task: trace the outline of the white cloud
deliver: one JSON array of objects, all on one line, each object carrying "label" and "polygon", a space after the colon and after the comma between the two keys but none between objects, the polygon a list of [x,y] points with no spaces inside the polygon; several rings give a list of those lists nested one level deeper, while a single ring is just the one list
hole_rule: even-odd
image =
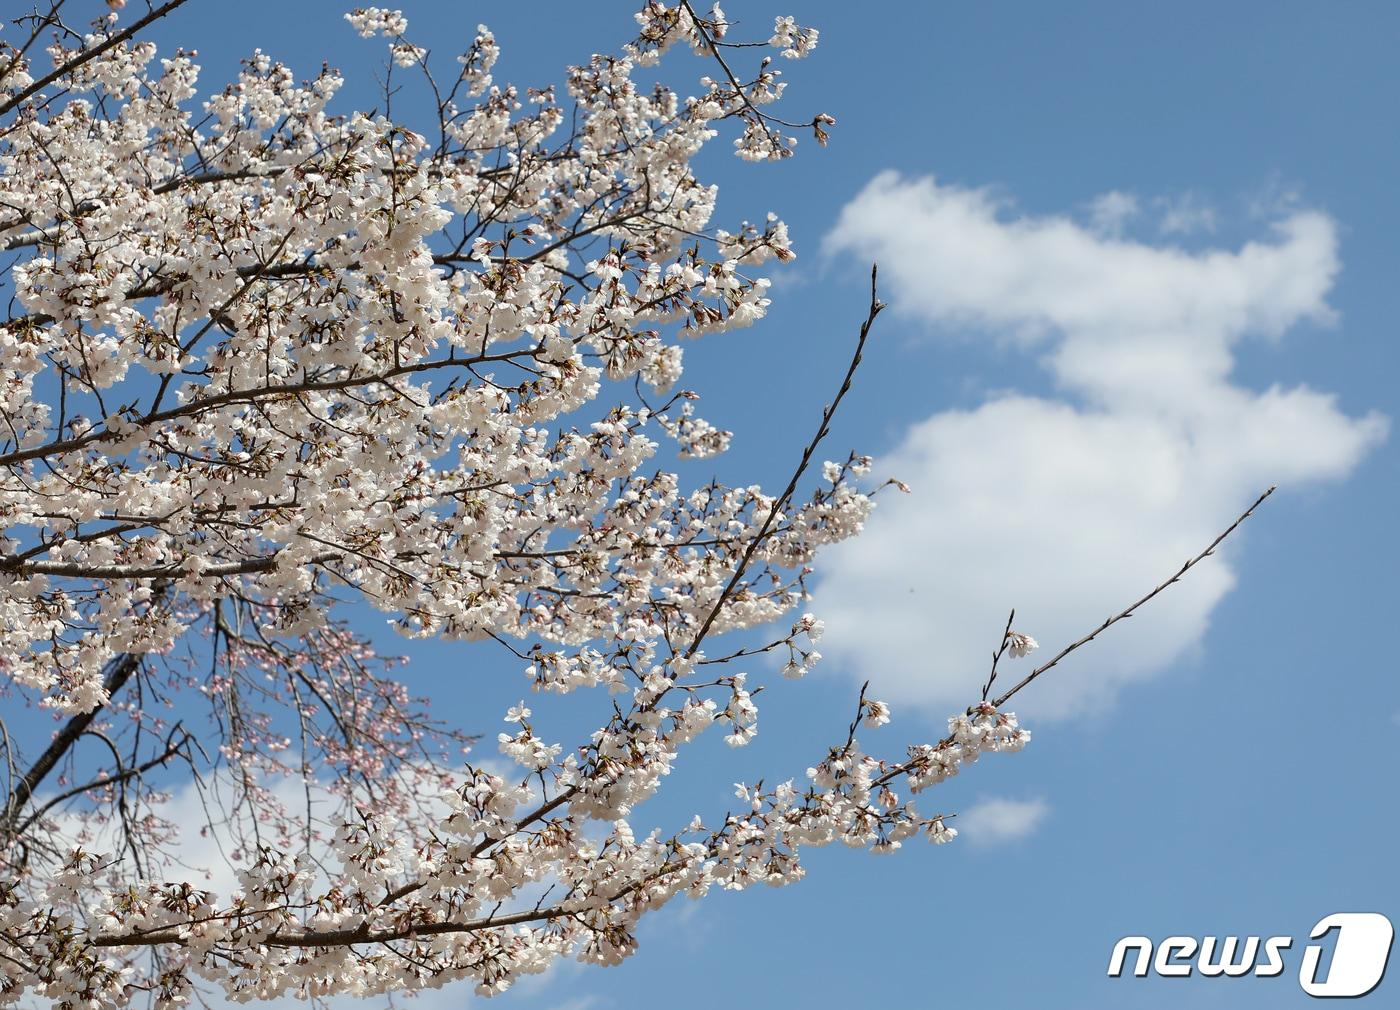
[{"label": "white cloud", "polygon": [[[217,820],[227,816],[229,780],[223,771],[205,777],[202,790],[192,779],[171,789],[159,809],[159,815],[182,829],[168,849],[173,865],[155,868],[157,879],[186,882],[214,893],[220,902],[227,902],[239,888],[238,869],[248,864],[228,858],[240,847],[226,824],[208,825],[210,811]],[[554,1010],[604,1010],[613,1004],[603,996],[578,993],[576,982],[569,996],[557,996],[552,990],[590,969],[577,960],[559,958],[542,973],[521,976],[510,990],[518,996]],[[412,1010],[455,1010],[467,1004],[486,1004],[485,998],[476,996],[471,979],[460,979],[410,993]],[[288,777],[274,780],[269,787],[275,800],[294,812],[304,807],[309,791],[301,781]],[[311,783],[309,794],[317,818],[326,818],[339,808],[340,799],[319,783]],[[206,983],[199,984],[201,1002],[215,1010],[229,1010],[242,1005]],[[526,886],[503,907],[509,912],[517,902],[521,908],[533,907],[550,885],[546,881]],[[508,778],[519,778],[515,766],[494,758],[475,758],[474,767]],[[87,846],[98,851],[115,851],[120,845],[117,825],[111,825]],[[291,994],[256,1004],[274,1010],[293,1010],[306,1007],[306,1001]],[[322,1002],[332,1010],[354,1010],[365,1005],[364,999],[353,996],[338,996]],[[56,822],[61,836],[72,838],[81,825],[78,820],[61,814]],[[449,808],[435,795],[420,798],[427,812],[445,817]],[[316,845],[312,851],[319,861],[332,861],[328,846]]]},{"label": "white cloud", "polygon": [[[871,683],[877,697],[938,710],[956,711],[974,697],[1011,606],[1017,608],[1017,626],[1051,648],[1072,640],[1159,582],[1200,549],[1262,489],[1344,477],[1387,433],[1382,416],[1347,417],[1330,395],[1302,387],[1256,392],[1230,382],[1234,345],[1248,336],[1275,337],[1301,320],[1332,321],[1326,295],[1339,268],[1334,224],[1325,214],[1299,211],[1276,223],[1268,240],[1196,254],[1097,234],[1065,217],[1016,217],[986,192],[884,173],[845,207],[827,249],[879,260],[894,311],[923,324],[932,336],[986,332],[1006,345],[1039,351],[1064,399],[1002,394],[971,410],[938,412],[911,427],[877,472],[906,479],[915,493],[882,499],[863,536],[826,554],[815,607],[829,626],[822,646],[832,666]],[[1100,708],[1123,684],[1149,676],[1177,661],[1200,641],[1215,605],[1234,583],[1231,546],[1020,698],[1016,705],[1044,718]],[[1021,660],[1004,671],[1015,677],[1032,661]]]},{"label": "white cloud", "polygon": [[[213,893],[219,902],[227,902],[240,887],[237,874],[248,865],[249,854],[240,839],[247,840],[248,826],[234,810],[234,798],[238,791],[234,778],[226,768],[166,786],[151,811],[174,827],[176,834],[161,845],[164,860],[153,860],[148,869],[157,880],[185,882]],[[346,810],[344,797],[330,789],[322,779],[305,782],[293,775],[261,778],[271,801],[299,820],[306,816],[307,802],[321,838],[312,842],[310,854],[322,865],[335,862],[327,838]],[[69,810],[54,818],[57,835],[68,843],[107,852],[119,851],[124,845],[119,822],[113,820],[93,831],[90,824]],[[450,811],[438,792],[420,793],[413,798],[419,812],[432,820],[441,820]],[[499,759],[474,757],[473,767],[506,778],[520,779],[516,767]],[[454,771],[435,764],[423,764],[415,771],[423,783],[440,781],[444,773],[455,778]],[[373,800],[359,787],[355,788],[356,804],[373,806]],[[528,906],[535,900],[533,894],[521,897]],[[300,852],[301,839],[297,839],[295,852]]]},{"label": "white cloud", "polygon": [[1274,173],[1247,195],[1246,208],[1249,214],[1255,219],[1268,220],[1297,210],[1303,203],[1302,192],[1298,185]]},{"label": "white cloud", "polygon": [[[239,887],[238,870],[248,864],[231,858],[241,847],[228,821],[232,782],[224,772],[205,776],[198,784],[190,778],[166,791],[164,800],[154,805],[154,812],[178,831],[161,849],[169,858],[169,865],[156,864],[150,868],[156,879],[185,882],[213,893],[219,901],[226,902]],[[119,852],[123,845],[119,821],[109,821],[89,838],[80,835],[88,824],[71,813],[64,813],[55,818],[56,833],[74,845],[81,836],[85,847],[104,852]],[[294,811],[306,803],[306,791],[302,784],[288,777],[268,783],[274,800]],[[311,786],[311,799],[318,814],[324,815],[334,799],[320,784]]]},{"label": "white cloud", "polygon": [[1098,233],[1109,235],[1120,235],[1126,223],[1139,213],[1138,201],[1134,195],[1114,190],[1100,195],[1090,202],[1089,207],[1091,228]]},{"label": "white cloud", "polygon": [[1043,799],[1017,800],[1002,798],[982,799],[969,809],[959,813],[955,822],[960,835],[974,845],[988,845],[1012,841],[1026,837],[1036,830],[1049,812],[1049,805]]},{"label": "white cloud", "polygon": [[1187,192],[1174,197],[1160,199],[1158,205],[1162,211],[1158,226],[1163,235],[1187,235],[1201,232],[1214,233],[1216,226],[1216,216],[1214,208],[1192,192]]}]

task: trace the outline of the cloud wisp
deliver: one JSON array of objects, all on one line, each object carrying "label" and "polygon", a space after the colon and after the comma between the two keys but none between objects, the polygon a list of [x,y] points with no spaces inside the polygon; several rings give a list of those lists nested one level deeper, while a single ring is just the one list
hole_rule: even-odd
[{"label": "cloud wisp", "polygon": [[1028,836],[1036,830],[1050,812],[1050,806],[1041,798],[1019,800],[1001,797],[983,798],[958,815],[956,823],[960,835],[973,845],[986,846],[1014,841]]},{"label": "cloud wisp", "polygon": [[[895,309],[931,339],[977,336],[1040,358],[1059,392],[1052,397],[1006,392],[970,410],[940,411],[912,425],[878,468],[911,484],[913,495],[883,500],[861,537],[827,554],[816,601],[829,630],[823,646],[833,666],[872,683],[876,696],[938,710],[956,711],[973,698],[1011,605],[1019,627],[1049,646],[1071,640],[1172,572],[1263,488],[1344,478],[1388,432],[1382,415],[1348,416],[1332,395],[1303,386],[1252,390],[1232,380],[1235,347],[1245,339],[1272,340],[1303,321],[1330,324],[1335,316],[1326,299],[1340,267],[1335,223],[1325,214],[1297,209],[1274,223],[1268,235],[1239,247],[1198,252],[1123,238],[1100,222],[1085,226],[1066,216],[1020,216],[990,192],[882,173],[845,207],[825,243],[828,253],[878,260]],[[1101,709],[1124,684],[1161,672],[1196,646],[1235,575],[1228,551],[1135,617],[1129,633],[1108,636],[1017,704],[1043,718]],[[1096,203],[1123,213],[1123,200]]]}]

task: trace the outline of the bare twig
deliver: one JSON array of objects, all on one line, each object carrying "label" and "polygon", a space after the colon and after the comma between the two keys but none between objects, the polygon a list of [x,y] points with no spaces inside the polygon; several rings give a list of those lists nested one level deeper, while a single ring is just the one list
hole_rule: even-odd
[{"label": "bare twig", "polygon": [[994,651],[991,668],[988,679],[984,685],[981,698],[985,701],[996,678],[999,661],[1004,654],[1009,645],[1012,625],[1015,615],[1014,607],[1009,614],[1005,629],[998,648]]},{"label": "bare twig", "polygon": [[[1253,514],[1260,504],[1276,490],[1276,486],[1271,486],[1262,494],[1200,553],[1185,562],[1172,576],[1121,612],[1107,619],[1092,631],[1066,646],[1050,660],[1034,670],[1010,689],[989,703],[984,699],[983,703],[998,709],[1033,681],[1052,668],[1073,652],[1087,644],[1113,625],[1127,618],[1170,586],[1176,583],[1194,566],[1211,555],[1228,536]],[[872,781],[872,788],[880,786],[918,767],[928,759],[923,755],[891,767]],[[951,735],[938,742],[934,750],[950,746],[954,740]],[[977,708],[968,708],[968,714],[974,713]]]},{"label": "bare twig", "polygon": [[1264,492],[1199,554],[1185,562],[1175,574],[1119,613],[1106,619],[1102,624],[1081,638],[1066,646],[1050,660],[1035,669],[1009,690],[992,702],[993,706],[1000,707],[1016,694],[1073,652],[1092,641],[1100,634],[1116,623],[1132,616],[1134,612],[1181,579],[1191,568],[1214,553],[1217,547],[1237,528],[1276,490],[1276,486],[1271,486]]},{"label": "bare twig", "polygon": [[[105,774],[94,780],[59,793],[32,812],[15,831],[15,835],[21,835],[45,813],[60,803],[75,796],[114,785],[139,776],[165,763],[170,759],[183,751],[193,738],[177,724],[168,737],[165,750],[140,764],[111,774]],[[181,733],[179,739],[175,739],[177,731]]]},{"label": "bare twig", "polygon": [[804,450],[798,465],[783,492],[775,499],[759,532],[750,543],[726,586],[683,655],[688,658],[694,655],[710,630],[714,622],[738,586],[759,548],[764,542],[783,508],[788,504],[819,445],[829,432],[830,423],[845,396],[851,388],[855,374],[861,362],[864,348],[873,323],[885,306],[878,298],[877,287],[878,265],[874,264],[870,276],[870,300],[867,316],[860,328],[856,347],[841,384],[831,404],[824,408],[817,431]]}]

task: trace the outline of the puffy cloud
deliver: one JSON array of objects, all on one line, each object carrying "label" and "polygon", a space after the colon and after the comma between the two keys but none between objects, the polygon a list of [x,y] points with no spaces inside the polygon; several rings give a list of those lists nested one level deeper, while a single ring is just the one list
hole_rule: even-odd
[{"label": "puffy cloud", "polygon": [[969,809],[960,813],[955,822],[960,835],[973,845],[990,845],[1024,838],[1034,832],[1050,811],[1048,804],[1041,799],[1017,800],[1002,798],[982,799]]},{"label": "puffy cloud", "polygon": [[[234,784],[226,773],[219,772],[197,781],[191,779],[169,790],[163,801],[153,805],[153,812],[176,828],[178,834],[161,848],[169,857],[170,865],[152,867],[156,879],[189,882],[192,886],[211,891],[219,901],[227,901],[239,888],[238,871],[248,863],[232,858],[242,848],[227,819]],[[120,825],[112,820],[86,838],[82,833],[89,824],[67,812],[55,818],[56,834],[68,844],[79,844],[96,851],[117,852],[123,847]],[[305,804],[308,792],[301,782],[286,777],[266,784],[276,802],[294,810]],[[324,816],[336,800],[318,783],[311,783],[309,794],[316,815]]]},{"label": "puffy cloud", "polygon": [[1193,193],[1187,192],[1176,197],[1161,199],[1158,204],[1162,211],[1159,223],[1159,230],[1165,235],[1187,235],[1200,232],[1213,233],[1216,226],[1216,217],[1214,209]]},{"label": "puffy cloud", "polygon": [[[842,212],[825,248],[880,257],[882,274],[893,286],[898,310],[936,323],[987,328],[1015,335],[1029,345],[1058,342],[1065,347],[1138,352],[1156,347],[1187,363],[1207,352],[1187,377],[1224,373],[1229,345],[1248,333],[1276,336],[1301,318],[1331,319],[1325,298],[1338,269],[1334,223],[1325,214],[1299,211],[1276,225],[1275,242],[1249,242],[1241,250],[1198,253],[1096,235],[1065,216],[1004,218],[1005,205],[988,190],[939,185],[931,178],[907,180],[889,172],[878,175]],[[1102,387],[1113,392],[1120,384],[1113,380]]]},{"label": "puffy cloud", "polygon": [[[165,858],[148,867],[155,879],[186,883],[210,891],[223,903],[240,889],[238,873],[246,867],[251,854],[245,846],[250,828],[234,808],[239,785],[227,770],[221,769],[197,779],[189,779],[168,789],[151,806],[151,812],[174,827],[176,833],[160,846]],[[260,785],[267,790],[271,802],[296,815],[309,815],[320,836],[312,840],[310,854],[319,865],[335,861],[327,839],[347,813],[345,798],[318,779],[305,781],[293,775],[261,778]],[[119,822],[112,820],[98,827],[68,810],[54,817],[56,835],[66,845],[78,845],[98,851],[117,852],[124,845]],[[415,796],[419,811],[436,820],[446,817],[450,810],[437,793]],[[474,767],[508,778],[518,778],[512,766],[491,758],[475,758]],[[441,777],[445,770],[439,765],[424,764],[416,770],[426,782]],[[354,796],[355,805],[373,805],[373,799],[357,786]]]},{"label": "puffy cloud", "polygon": [[[1338,270],[1335,223],[1319,212],[1298,211],[1276,223],[1269,237],[1234,249],[1195,253],[1099,234],[1065,217],[1016,217],[991,193],[884,173],[844,208],[826,248],[879,260],[895,308],[936,336],[969,329],[1038,352],[1065,398],[1002,394],[971,410],[942,411],[912,426],[878,468],[911,484],[913,495],[883,499],[862,536],[829,552],[822,566],[816,606],[829,628],[823,647],[831,662],[891,700],[944,710],[961,708],[974,697],[1011,606],[1017,608],[1017,626],[1051,648],[1072,640],[1155,585],[1201,548],[1264,487],[1342,478],[1386,435],[1387,419],[1374,413],[1356,419],[1339,411],[1333,396],[1301,386],[1254,391],[1232,383],[1233,347],[1248,336],[1273,338],[1301,320],[1332,321],[1326,297]],[[1108,703],[1120,686],[1169,667],[1200,642],[1212,610],[1234,583],[1229,547],[1123,627],[1115,629],[1016,702],[1041,717],[1068,715]]]},{"label": "puffy cloud", "polygon": [[1114,190],[1100,195],[1090,202],[1089,209],[1091,226],[1096,232],[1112,235],[1120,234],[1127,223],[1139,213],[1138,200],[1131,194]]}]

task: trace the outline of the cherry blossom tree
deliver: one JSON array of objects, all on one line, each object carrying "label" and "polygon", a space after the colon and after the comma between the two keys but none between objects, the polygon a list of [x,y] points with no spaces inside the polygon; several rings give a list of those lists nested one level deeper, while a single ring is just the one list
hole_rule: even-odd
[{"label": "cherry blossom tree", "polygon": [[[758,731],[757,693],[768,673],[799,679],[817,660],[821,621],[800,611],[815,553],[858,532],[874,501],[869,458],[818,456],[881,309],[874,278],[850,362],[783,488],[689,486],[653,462],[663,441],[696,459],[723,452],[731,436],[694,413],[696,394],[679,389],[684,341],[757,321],[769,303],[760,264],[794,257],[781,220],[713,227],[716,190],[693,174],[697,153],[720,137],[747,161],[786,159],[804,132],[825,144],[830,116],[789,123],[770,112],[785,87],[778,68],[811,52],[818,33],[779,16],[769,38],[735,42],[722,12],[646,2],[630,44],[569,69],[566,91],[520,89],[492,81],[497,42],[483,26],[445,75],[396,10],[356,9],[347,18],[360,35],[388,40],[390,68],[379,113],[333,114],[337,71],[306,81],[256,52],[232,84],[201,98],[192,52],[159,53],[141,32],[186,1],[122,9],[79,32],[53,0],[0,35],[0,236],[11,308],[0,329],[0,669],[4,673],[6,802],[0,812],[0,1003],[38,995],[65,1007],[178,1006],[203,988],[241,997],[385,993],[470,978],[487,995],[564,957],[611,965],[632,953],[637,920],[679,896],[799,880],[803,848],[835,843],[887,853],[920,833],[938,844],[956,836],[951,814],[917,808],[913,797],[989,751],[1020,751],[1030,736],[1003,707],[1012,695],[1209,556],[1219,539],[1166,583],[998,694],[998,664],[1036,647],[1008,621],[979,701],[950,720],[947,737],[883,758],[865,752],[857,733],[889,722],[889,708],[862,692],[849,730],[796,781],[737,790],[736,808],[638,837],[628,820],[705,730],[741,747]],[[597,727],[581,741],[542,739],[524,703],[507,711],[497,754],[477,761],[470,737],[408,692],[362,630],[364,608],[381,610],[404,636],[464,640],[509,653],[537,694],[591,697]],[[180,828],[226,839],[241,886],[225,901],[179,861]],[[689,98],[658,82],[656,64],[673,49],[691,49],[706,75]],[[415,130],[389,115],[396,73],[432,97]],[[209,816],[204,826],[172,823],[164,802],[176,787],[197,789]],[[725,648],[723,634],[777,626],[781,630]],[[36,716],[57,719],[54,733],[18,730]]]}]

